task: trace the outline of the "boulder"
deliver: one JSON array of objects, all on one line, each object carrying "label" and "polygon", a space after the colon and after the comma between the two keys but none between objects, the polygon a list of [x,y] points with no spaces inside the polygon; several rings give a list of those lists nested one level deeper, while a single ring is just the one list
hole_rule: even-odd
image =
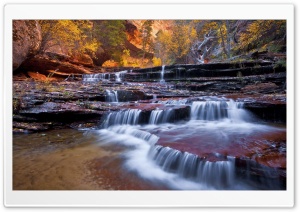
[{"label": "boulder", "polygon": [[53,59],[49,57],[46,55],[41,55],[39,54],[23,62],[20,68],[23,71],[27,73],[32,72],[45,75],[45,76],[49,76],[49,74],[54,77],[60,77],[65,78],[72,74],[78,75],[79,74],[87,74],[91,73],[91,69],[87,68],[73,64],[69,62],[64,62],[57,59]]},{"label": "boulder", "polygon": [[16,70],[22,63],[22,62],[38,53],[39,50],[41,45],[42,35],[40,26],[37,21],[33,20],[14,20],[13,23],[13,70]]},{"label": "boulder", "polygon": [[99,47],[95,53],[95,55],[92,59],[94,64],[98,66],[100,66],[106,61],[110,59],[112,57],[107,53],[105,52],[103,48]]}]

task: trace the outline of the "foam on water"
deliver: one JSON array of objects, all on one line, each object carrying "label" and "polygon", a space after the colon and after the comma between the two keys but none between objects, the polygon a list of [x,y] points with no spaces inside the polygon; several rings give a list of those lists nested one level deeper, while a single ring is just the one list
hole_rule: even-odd
[{"label": "foam on water", "polygon": [[102,123],[102,127],[107,128],[110,126],[117,125],[135,125],[139,124],[139,122],[141,110],[137,109],[131,109],[127,110],[119,111],[115,112],[111,112],[106,116],[103,125]]},{"label": "foam on water", "polygon": [[163,110],[155,109],[157,110],[152,110],[150,115],[149,124],[158,124],[170,122],[172,118],[174,115],[174,110],[172,109]]},{"label": "foam on water", "polygon": [[114,90],[106,90],[106,93],[105,98],[106,102],[119,102],[118,97],[118,92]]},{"label": "foam on water", "polygon": [[[150,180],[150,181],[162,183],[168,186],[172,189],[198,190],[205,189],[213,189],[205,185],[184,179],[180,175],[172,173],[166,172],[151,159],[148,154],[151,148],[158,139],[158,137],[149,133],[140,130],[133,126],[127,126],[114,126],[107,129],[103,129],[98,131],[99,137],[98,143],[102,145],[115,144],[126,146],[130,148],[122,155],[126,158],[124,166],[130,171],[136,172],[140,177]],[[148,137],[148,141],[143,140]]]},{"label": "foam on water", "polygon": [[[247,136],[252,139],[256,136],[268,134],[280,131],[284,129],[261,124],[249,122],[251,116],[247,111],[242,108],[243,104],[232,101],[217,101],[211,100],[209,101],[193,102],[191,106],[191,120],[180,124],[174,124],[168,123],[172,114],[173,110],[161,110],[157,109],[152,111],[149,118],[149,124],[145,125],[139,125],[141,110],[136,109],[132,109],[109,113],[103,125],[104,129],[98,131],[99,135],[99,144],[114,145],[121,145],[129,148],[123,154],[125,160],[124,163],[126,170],[133,171],[143,178],[157,183],[161,183],[172,189],[183,189],[187,190],[194,189],[255,189],[242,180],[242,182],[236,178],[235,164],[235,157],[229,154],[218,158],[218,151],[231,152],[231,145],[236,145],[235,148],[247,149],[251,146],[247,140]],[[184,147],[191,145],[187,142],[192,142],[192,147],[197,149],[197,153],[185,152],[186,150],[179,150],[166,146],[166,144],[178,143]],[[201,150],[207,150],[216,155],[217,160],[210,161],[201,156]],[[167,142],[164,146],[158,145],[161,140]]]}]

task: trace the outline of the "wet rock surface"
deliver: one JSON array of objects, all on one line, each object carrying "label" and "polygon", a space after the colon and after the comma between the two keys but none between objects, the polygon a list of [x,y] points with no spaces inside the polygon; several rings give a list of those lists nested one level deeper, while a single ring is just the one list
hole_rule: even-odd
[{"label": "wet rock surface", "polygon": [[[177,65],[165,67],[165,74],[173,72],[170,79],[166,78],[166,82],[160,84],[162,67],[155,67],[147,69],[136,69],[132,71],[124,71],[117,69],[117,72],[110,72],[110,75],[95,81],[81,81],[82,73],[90,73],[91,69],[80,67],[68,62],[68,58],[60,61],[53,59],[53,55],[43,56],[38,55],[25,63],[24,67],[31,64],[37,70],[41,72],[57,74],[54,70],[59,69],[58,74],[62,71],[67,75],[60,75],[66,80],[62,81],[54,81],[46,76],[44,81],[36,81],[32,79],[15,77],[14,83],[13,108],[15,115],[20,115],[24,118],[21,119],[14,116],[15,123],[20,122],[26,122],[30,125],[31,121],[25,119],[33,119],[37,122],[58,122],[60,126],[74,122],[95,119],[100,119],[103,115],[109,111],[113,111],[128,108],[140,108],[143,110],[148,107],[150,112],[155,106],[150,104],[162,101],[171,101],[175,99],[182,98],[188,101],[196,97],[210,96],[230,98],[244,103],[244,107],[265,121],[284,123],[286,122],[286,72],[280,72],[272,73],[260,71],[260,68],[267,68],[271,66],[271,63],[267,62],[260,63],[254,62],[239,64],[229,64]],[[251,75],[247,76],[240,75],[236,76],[220,76],[216,70],[228,73],[228,68],[233,72],[249,68],[258,70],[256,72],[252,70]],[[204,73],[206,69],[217,69],[215,70],[209,70],[217,76],[209,77],[205,77],[201,76],[202,71]],[[187,70],[195,71],[201,73],[194,77],[186,75]],[[54,71],[47,70],[43,67],[44,62],[51,66]],[[146,78],[142,77],[137,80],[136,74],[149,75]],[[120,104],[125,102],[144,103],[142,104]],[[155,73],[155,77],[151,80],[151,73]],[[70,73],[74,74],[73,78],[69,78]],[[16,123],[15,128],[16,132],[19,131]],[[96,128],[97,122],[93,121]],[[36,129],[46,129],[41,127]],[[22,129],[27,128],[23,125]],[[35,66],[39,64],[42,66]]]},{"label": "wet rock surface", "polygon": [[[238,178],[243,179],[247,177],[253,184],[261,183],[260,189],[270,189],[269,185],[264,183],[277,184],[271,189],[286,189],[286,131],[284,127],[286,122],[286,72],[282,70],[274,70],[271,63],[246,63],[241,65],[225,64],[183,65],[166,66],[163,75],[161,66],[148,69],[122,70],[110,70],[104,75],[98,74],[87,75],[94,70],[87,67],[79,67],[67,61],[63,62],[51,61],[47,60],[53,69],[65,67],[59,81],[46,77],[44,81],[38,81],[22,77],[15,76],[13,86],[13,132],[19,134],[67,128],[81,129],[99,129],[121,123],[140,125],[157,124],[155,128],[149,131],[160,137],[156,145],[166,148],[195,155],[198,161],[214,162],[231,160],[234,158],[235,173]],[[158,124],[165,123],[178,123],[191,121],[193,102],[203,102],[210,101],[214,102],[229,101],[230,99],[242,104],[243,108],[250,112],[257,124],[280,125],[283,130],[273,131],[261,131],[254,128],[254,134],[240,132],[233,128],[221,132],[218,127],[214,130],[203,130],[200,126],[206,126],[207,122],[199,123],[200,128],[182,125],[182,129],[169,127],[165,129]],[[111,172],[96,165],[104,162],[94,159],[89,166],[95,176],[105,173],[110,176]],[[124,120],[125,110],[137,115],[136,120]],[[128,187],[140,189],[154,189],[145,184],[137,186],[132,185]],[[117,186],[118,178],[106,183]],[[48,70],[44,72],[38,68],[42,73],[53,73]],[[73,65],[80,69],[73,69]],[[71,72],[74,76],[70,78]],[[241,126],[237,125],[237,129]]]}]

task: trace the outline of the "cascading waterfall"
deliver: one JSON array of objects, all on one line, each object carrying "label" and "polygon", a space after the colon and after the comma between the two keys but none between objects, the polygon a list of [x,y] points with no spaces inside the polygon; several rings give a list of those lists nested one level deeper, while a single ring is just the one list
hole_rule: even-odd
[{"label": "cascading waterfall", "polygon": [[161,74],[161,78],[160,82],[161,84],[165,83],[164,76],[165,69],[165,65],[162,66]]},{"label": "cascading waterfall", "polygon": [[181,152],[177,150],[167,147],[163,147],[158,145],[151,147],[149,152],[149,156],[164,170],[168,172],[176,173],[180,176],[184,178],[190,179],[197,182],[205,184],[207,186],[211,186],[215,188],[220,189],[228,188],[234,185],[235,179],[235,159],[232,157],[227,157],[226,160],[223,160],[212,162],[201,159],[196,155],[185,152]]},{"label": "cascading waterfall", "polygon": [[159,139],[159,137],[153,134],[129,125],[115,125],[118,123],[115,123],[111,126],[106,125],[106,128],[100,131],[100,138],[109,140],[109,142],[121,144],[127,146],[134,147],[124,155],[128,160],[124,163],[128,169],[137,172],[141,176],[147,179],[152,180],[166,181],[169,186],[179,189],[229,189],[235,186],[235,159],[232,157],[227,157],[223,160],[212,162],[202,159],[195,155],[186,152],[182,152],[168,147],[163,147],[156,144]]},{"label": "cascading waterfall", "polygon": [[228,117],[228,110],[227,112],[228,107],[227,103],[224,101],[201,101],[197,102],[193,102],[191,108],[191,119],[198,120],[208,120],[210,121],[223,119]]},{"label": "cascading waterfall", "polygon": [[174,115],[174,110],[172,109],[163,110],[155,109],[157,110],[152,110],[150,115],[149,124],[158,124],[170,122],[172,118]]},{"label": "cascading waterfall", "polygon": [[130,110],[125,110],[116,112],[112,112],[108,114],[104,121],[102,126],[105,128],[108,128],[109,126],[118,125],[135,125],[139,124],[141,110],[137,109],[128,109]]},{"label": "cascading waterfall", "polygon": [[111,90],[106,90],[106,94],[105,98],[106,102],[118,102],[118,95],[117,91]]},{"label": "cascading waterfall", "polygon": [[187,103],[187,99],[172,100],[171,98],[171,100],[160,101],[156,102],[160,104],[175,105],[185,105]]},{"label": "cascading waterfall", "polygon": [[125,75],[128,71],[126,70],[124,71],[116,72],[115,75],[116,79],[115,80],[116,82],[120,82],[124,79]]},{"label": "cascading waterfall", "polygon": [[243,109],[243,104],[244,103],[232,101],[234,100],[227,101],[221,100],[223,101],[196,101],[192,103],[191,108],[191,119],[194,120],[198,120],[215,121],[223,119],[228,119],[234,122],[240,122],[247,121],[251,120],[250,113]]},{"label": "cascading waterfall", "polygon": [[151,134],[151,133],[136,129],[132,127],[124,125],[120,126],[113,126],[109,128],[111,132],[113,132],[122,135],[124,134],[132,136],[136,138],[141,139],[144,141],[145,141],[152,146],[158,141],[159,137],[155,136],[157,135]]},{"label": "cascading waterfall", "polygon": [[82,77],[82,81],[85,82],[97,82],[105,80],[110,80],[110,74],[108,73],[100,73],[96,74],[83,74]]},{"label": "cascading waterfall", "polygon": [[228,106],[228,117],[231,121],[236,122],[250,122],[254,119],[251,116],[250,112],[249,112],[243,108],[244,106],[243,102],[236,102],[232,100],[229,100],[229,102],[227,102]]},{"label": "cascading waterfall", "polygon": [[[157,166],[162,168],[161,174],[168,176],[172,173],[178,178],[190,180],[195,183],[199,183],[207,188],[221,189],[225,188],[229,188],[233,185],[234,179],[234,158],[228,158],[225,160],[212,162],[201,159],[197,156],[186,152],[182,152],[168,147],[163,147],[156,144],[159,139],[157,136],[143,130],[138,129],[129,125],[135,125],[139,124],[141,110],[134,109],[125,110],[116,112],[112,112],[108,114],[102,126],[104,131],[102,132],[107,132],[106,136],[117,138],[118,142],[121,142],[120,138],[126,139],[125,144],[130,145],[136,144],[135,141],[126,141],[132,136],[139,140],[143,143],[144,140],[147,144],[141,145],[143,144],[138,145],[141,151],[142,149],[144,160],[153,161]],[[168,122],[174,113],[174,109],[162,110],[156,109],[151,112],[149,120],[149,123],[154,125]],[[132,169],[136,169],[136,160],[132,160],[133,154],[128,153],[129,161],[127,162],[127,166]],[[141,168],[139,168],[136,172],[142,172]]]},{"label": "cascading waterfall", "polygon": [[[142,111],[138,109],[129,109],[116,112],[112,112],[107,115],[100,131],[100,138],[104,139],[104,143],[115,143],[131,147],[124,154],[125,162],[125,166],[131,171],[135,172],[143,178],[156,182],[160,182],[175,189],[238,189],[253,188],[250,181],[254,179],[253,176],[244,177],[244,174],[251,175],[251,167],[255,166],[255,162],[249,167],[243,170],[235,167],[238,160],[233,156],[227,155],[222,149],[231,144],[232,140],[239,137],[244,138],[244,136],[253,132],[262,132],[268,129],[264,127],[246,123],[250,115],[243,108],[243,103],[225,99],[220,100],[194,101],[191,106],[191,121],[179,125],[171,124],[175,111],[174,109],[156,109],[152,111],[149,117],[148,125],[139,125],[145,121],[141,115]],[[203,156],[202,149],[207,147],[215,151],[211,151],[209,157]],[[171,104],[183,104],[187,100],[179,100],[176,102],[167,102]],[[224,122],[221,120],[231,120],[233,123]],[[224,155],[218,154],[218,148]],[[272,188],[272,185],[266,185],[266,188]],[[167,123],[158,127],[157,124]],[[174,146],[168,147],[172,142]],[[250,183],[246,185],[243,180]],[[199,148],[195,153],[194,148]],[[236,130],[238,125],[240,130]],[[246,143],[238,145],[248,145]]]}]

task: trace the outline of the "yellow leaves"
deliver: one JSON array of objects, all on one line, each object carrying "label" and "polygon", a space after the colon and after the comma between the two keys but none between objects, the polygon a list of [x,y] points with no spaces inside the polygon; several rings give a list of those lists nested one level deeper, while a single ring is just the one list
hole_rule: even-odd
[{"label": "yellow leaves", "polygon": [[154,57],[153,56],[152,63],[153,61],[153,66],[161,66],[162,64],[162,62],[160,58]]},{"label": "yellow leaves", "polygon": [[[90,52],[94,52],[98,49],[99,44],[96,39],[92,39],[90,35],[93,33],[88,33],[92,28],[92,24],[90,21],[74,20],[49,20],[45,21],[41,20],[40,23],[42,30],[42,35],[44,42],[49,43],[52,45],[58,45],[67,50],[69,54],[79,52],[83,53],[87,51]],[[51,45],[46,45],[44,51]]]},{"label": "yellow leaves", "polygon": [[187,54],[190,48],[192,41],[194,41],[196,37],[196,31],[190,25],[186,24],[175,24],[174,28],[173,26],[173,31],[171,41],[171,51],[174,52],[176,58],[181,58]]},{"label": "yellow leaves", "polygon": [[121,57],[120,65],[124,67],[128,66],[129,65],[129,61],[128,60],[130,56],[130,51],[129,49],[125,49],[125,51],[124,49]]},{"label": "yellow leaves", "polygon": [[282,36],[284,36],[286,28],[286,21],[282,20],[257,20],[252,22],[252,23],[248,25],[246,32],[240,34],[240,45],[241,49],[249,50],[255,48],[259,48],[257,47],[264,49],[266,44],[271,42],[272,40]]},{"label": "yellow leaves", "polygon": [[104,67],[116,67],[120,65],[116,62],[117,61],[112,60],[108,60],[106,61],[101,65]]}]

